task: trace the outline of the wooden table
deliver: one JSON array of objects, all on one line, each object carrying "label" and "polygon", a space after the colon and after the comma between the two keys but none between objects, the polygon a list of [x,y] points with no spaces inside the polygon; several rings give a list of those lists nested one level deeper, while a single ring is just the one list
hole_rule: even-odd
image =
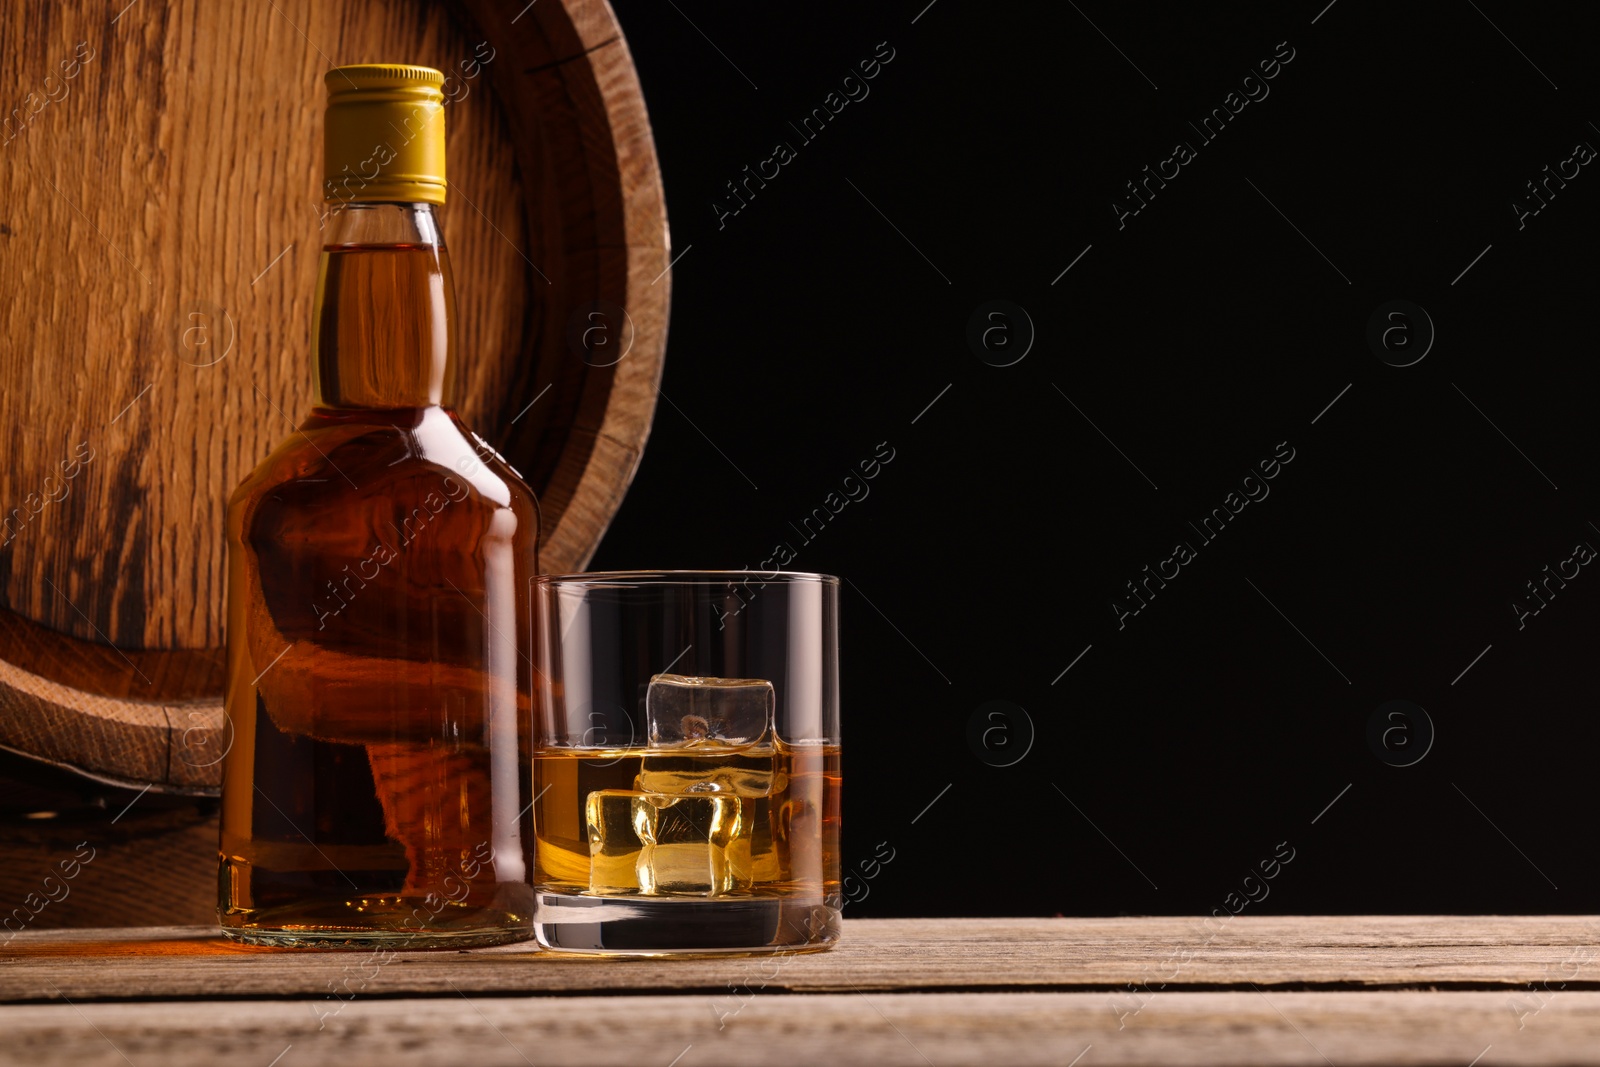
[{"label": "wooden table", "polygon": [[583,959],[538,953],[523,945],[473,951],[372,954],[267,950],[233,945],[198,927],[26,932],[0,947],[0,1062],[130,1065],[249,1064],[280,1067],[434,1064],[696,1067],[713,1064],[1052,1064],[1419,1064],[1600,1063],[1600,917],[1250,917],[1205,926],[1196,918],[848,920],[842,945],[831,953],[785,957],[664,961]]}]

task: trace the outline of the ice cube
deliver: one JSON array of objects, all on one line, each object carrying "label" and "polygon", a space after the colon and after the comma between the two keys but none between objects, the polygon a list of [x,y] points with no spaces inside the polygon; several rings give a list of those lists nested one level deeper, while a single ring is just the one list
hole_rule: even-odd
[{"label": "ice cube", "polygon": [[646,750],[634,783],[635,789],[650,793],[689,796],[723,795],[740,798],[743,833],[747,834],[752,876],[758,883],[777,879],[778,854],[774,849],[773,820],[776,806],[788,787],[788,777],[773,745],[733,748],[710,741],[677,748]]},{"label": "ice cube", "polygon": [[704,743],[682,750],[658,753],[650,752],[642,757],[640,770],[635,779],[635,788],[642,791],[671,794],[727,793],[746,798],[765,798],[782,791],[787,779],[775,766],[776,751],[770,747],[731,749]]},{"label": "ice cube", "polygon": [[666,793],[730,792],[743,797],[764,797],[774,793],[774,762],[776,754],[773,737],[774,693],[770,682],[757,679],[707,678],[661,674],[652,678],[647,697],[649,747],[634,787],[642,791]]},{"label": "ice cube", "polygon": [[591,858],[590,889],[597,894],[683,895],[716,896],[751,888],[751,831],[739,797],[724,793],[668,794],[623,790],[597,790],[587,795],[586,816]]},{"label": "ice cube", "polygon": [[705,743],[742,747],[772,741],[775,700],[772,682],[764,680],[658,674],[652,677],[645,697],[649,747],[672,747]]},{"label": "ice cube", "polygon": [[774,819],[789,788],[789,777],[777,748],[767,745],[736,749],[702,742],[682,748],[646,751],[634,784],[637,790],[662,794],[685,795],[732,795],[742,800],[741,818],[748,834],[753,877],[758,883],[777,879],[779,858],[774,841]]}]

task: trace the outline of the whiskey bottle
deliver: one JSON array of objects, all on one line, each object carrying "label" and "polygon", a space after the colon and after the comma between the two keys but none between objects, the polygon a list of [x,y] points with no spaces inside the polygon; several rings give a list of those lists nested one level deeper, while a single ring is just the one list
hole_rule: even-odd
[{"label": "whiskey bottle", "polygon": [[[445,201],[443,75],[429,68],[389,64],[340,67],[327,73],[324,234],[312,333],[316,399],[308,416],[233,493],[227,512],[229,586],[226,710],[234,737],[224,761],[218,916],[227,936],[252,943],[377,948],[486,944],[528,937],[531,920],[530,675],[526,657],[529,578],[537,572],[538,510],[534,495],[504,459],[462,424],[453,409],[457,372],[452,274],[436,214]],[[279,418],[264,399],[263,419]]]}]

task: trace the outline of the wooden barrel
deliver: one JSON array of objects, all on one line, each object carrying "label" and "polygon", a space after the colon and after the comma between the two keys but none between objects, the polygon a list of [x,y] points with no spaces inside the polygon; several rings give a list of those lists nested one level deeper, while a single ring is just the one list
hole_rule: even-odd
[{"label": "wooden barrel", "polygon": [[22,899],[80,839],[102,844],[79,878],[139,887],[142,899],[29,911],[33,926],[203,917],[214,905],[215,823],[209,819],[230,734],[222,709],[225,596],[224,508],[229,493],[311,406],[310,326],[324,208],[321,198],[322,75],[331,65],[401,60],[444,70],[450,187],[443,223],[457,284],[463,419],[525,475],[542,502],[544,570],[582,569],[635,472],[649,429],[663,359],[670,288],[668,229],[650,129],[627,46],[605,0],[438,4],[417,0],[278,0],[262,5],[186,0],[50,4],[12,0],[0,9],[0,83],[11,96],[0,124],[0,428],[7,446],[0,484],[0,716],[0,914]]}]

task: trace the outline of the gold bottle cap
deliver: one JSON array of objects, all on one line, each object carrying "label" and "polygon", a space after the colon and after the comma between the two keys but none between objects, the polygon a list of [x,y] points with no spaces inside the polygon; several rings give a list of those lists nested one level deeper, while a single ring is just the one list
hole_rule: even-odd
[{"label": "gold bottle cap", "polygon": [[333,68],[323,78],[328,94],[324,134],[324,197],[326,202],[424,202],[444,204],[446,193],[443,73],[431,68],[405,64],[362,64]]}]

